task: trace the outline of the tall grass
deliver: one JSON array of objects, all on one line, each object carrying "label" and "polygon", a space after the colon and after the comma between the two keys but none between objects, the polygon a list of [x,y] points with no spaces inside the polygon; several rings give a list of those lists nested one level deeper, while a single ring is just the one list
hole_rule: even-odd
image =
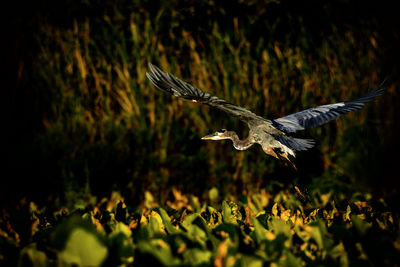
[{"label": "tall grass", "polygon": [[214,22],[211,32],[201,36],[187,30],[183,24],[166,32],[162,24],[174,21],[163,21],[166,10],[161,10],[155,18],[143,10],[131,13],[129,18],[110,17],[106,15],[102,19],[79,21],[75,20],[70,28],[60,28],[50,25],[44,26],[37,40],[41,49],[36,65],[37,105],[42,115],[43,130],[36,138],[36,146],[42,149],[42,157],[53,159],[54,164],[43,176],[61,181],[59,185],[68,184],[77,190],[87,184],[86,191],[91,190],[98,194],[107,192],[112,184],[117,184],[135,199],[145,188],[165,196],[171,185],[200,195],[208,188],[216,186],[227,192],[245,192],[286,176],[288,180],[300,179],[304,176],[327,176],[352,182],[356,173],[348,167],[357,161],[359,151],[365,151],[367,144],[356,144],[367,122],[374,116],[365,111],[350,115],[328,125],[309,132],[307,136],[318,140],[317,149],[299,155],[299,164],[303,164],[307,172],[294,173],[272,158],[267,156],[256,146],[245,152],[236,152],[229,143],[200,142],[200,137],[221,128],[235,130],[244,138],[247,134],[247,127],[238,121],[208,107],[184,102],[158,91],[146,78],[147,63],[151,62],[202,89],[210,93],[247,108],[260,115],[272,119],[320,104],[330,103],[355,97],[381,82],[380,70],[374,67],[379,65],[379,36],[372,34],[369,43],[359,43],[353,31],[339,32],[332,26],[332,34],[323,38],[320,43],[314,43],[307,33],[291,33],[297,37],[296,42],[270,39],[261,33],[258,39],[248,37],[244,26],[235,17],[228,31]]}]

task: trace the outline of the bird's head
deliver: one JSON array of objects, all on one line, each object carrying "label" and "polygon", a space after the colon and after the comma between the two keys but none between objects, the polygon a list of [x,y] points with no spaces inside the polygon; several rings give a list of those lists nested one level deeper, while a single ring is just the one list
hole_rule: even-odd
[{"label": "bird's head", "polygon": [[207,140],[216,140],[231,139],[231,132],[230,132],[225,129],[223,129],[216,131],[217,132],[205,136],[200,139]]}]

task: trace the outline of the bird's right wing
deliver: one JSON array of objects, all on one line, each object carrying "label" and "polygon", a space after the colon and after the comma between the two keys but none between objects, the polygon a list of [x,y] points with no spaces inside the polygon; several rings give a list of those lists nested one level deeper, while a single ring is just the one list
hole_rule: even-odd
[{"label": "bird's right wing", "polygon": [[171,94],[182,99],[189,101],[202,103],[217,108],[226,112],[229,114],[234,116],[247,123],[266,122],[271,122],[246,109],[228,102],[215,96],[213,96],[198,89],[194,87],[190,84],[179,79],[173,75],[169,73],[165,73],[155,65],[149,63],[150,72],[146,72],[146,75],[151,82],[159,89],[163,91]]},{"label": "bird's right wing", "polygon": [[386,88],[384,80],[378,88],[369,92],[363,96],[353,100],[320,106],[301,111],[290,115],[273,120],[272,121],[273,126],[287,133],[295,132],[299,130],[302,130],[319,126],[337,118],[342,114],[345,114],[352,111],[361,109],[364,105],[364,103],[368,102],[374,99],[374,98],[383,94]]}]

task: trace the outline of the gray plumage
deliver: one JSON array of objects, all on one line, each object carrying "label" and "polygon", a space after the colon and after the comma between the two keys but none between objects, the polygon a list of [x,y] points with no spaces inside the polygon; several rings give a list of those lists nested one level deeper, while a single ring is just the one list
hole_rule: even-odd
[{"label": "gray plumage", "polygon": [[361,109],[364,105],[364,103],[368,102],[372,100],[376,97],[381,95],[384,93],[385,87],[383,86],[385,82],[383,82],[378,88],[374,90],[369,92],[363,96],[353,100],[349,101],[341,102],[333,104],[325,105],[320,106],[301,111],[287,116],[273,120],[273,125],[279,129],[285,132],[290,133],[302,130],[319,126],[337,118],[342,114],[345,114],[352,111]]},{"label": "gray plumage", "polygon": [[234,147],[239,150],[244,150],[256,143],[260,144],[266,153],[277,158],[283,157],[290,161],[288,155],[296,156],[294,151],[300,151],[309,149],[314,146],[314,141],[310,139],[300,139],[289,136],[286,134],[306,129],[319,126],[337,118],[342,114],[345,114],[351,111],[361,109],[365,103],[383,94],[385,89],[384,82],[376,89],[359,98],[349,101],[315,107],[273,120],[268,120],[246,109],[204,92],[181,80],[169,73],[165,73],[157,67],[149,63],[150,72],[145,72],[148,79],[159,89],[187,101],[198,102],[220,109],[248,124],[250,130],[249,135],[246,139],[240,140],[235,132],[222,129],[201,139],[215,140],[228,139],[232,140]]}]

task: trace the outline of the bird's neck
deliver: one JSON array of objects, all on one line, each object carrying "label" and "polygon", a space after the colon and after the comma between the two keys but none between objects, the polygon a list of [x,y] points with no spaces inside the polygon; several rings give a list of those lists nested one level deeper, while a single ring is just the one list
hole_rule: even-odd
[{"label": "bird's neck", "polygon": [[246,150],[254,144],[254,143],[250,135],[245,139],[244,140],[240,140],[237,134],[233,132],[232,133],[230,139],[232,140],[234,148],[238,150]]}]

